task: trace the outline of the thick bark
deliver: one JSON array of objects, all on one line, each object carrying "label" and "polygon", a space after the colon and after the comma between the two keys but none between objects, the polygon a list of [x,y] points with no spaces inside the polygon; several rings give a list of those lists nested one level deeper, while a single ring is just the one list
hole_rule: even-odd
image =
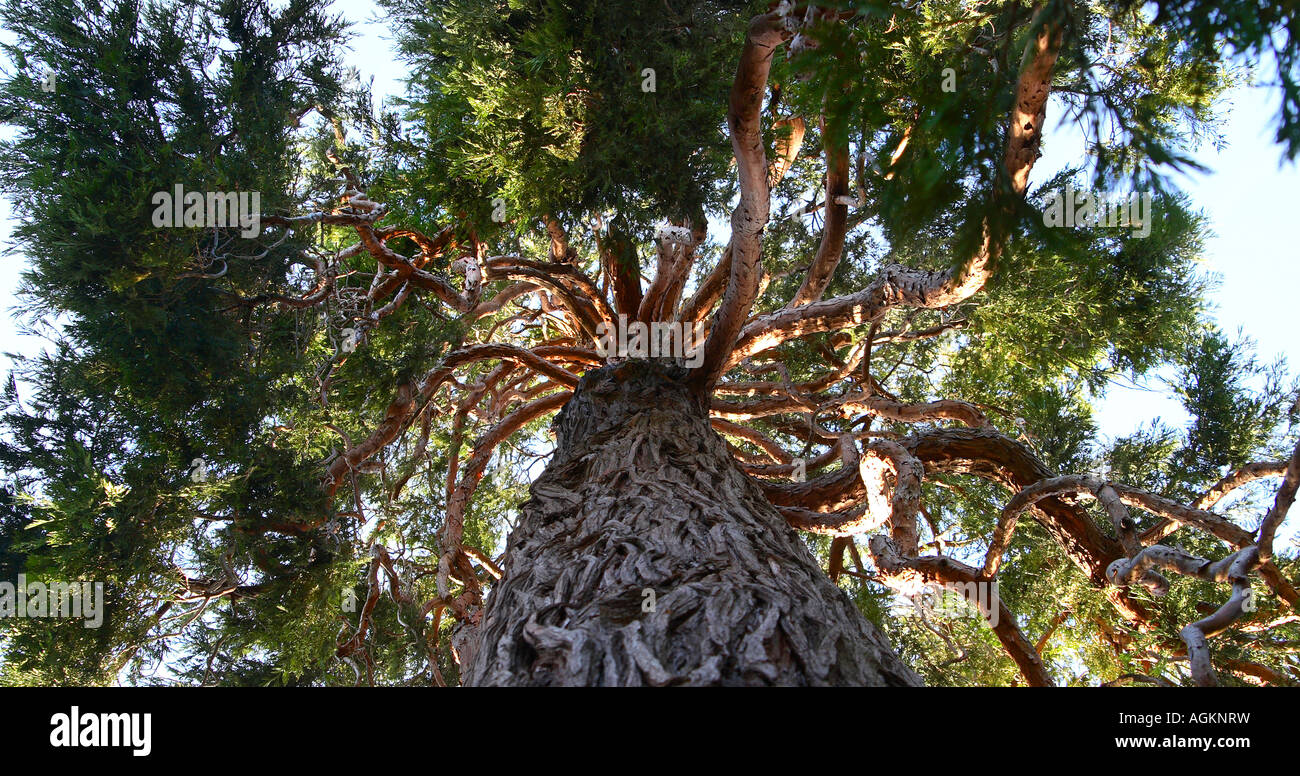
[{"label": "thick bark", "polygon": [[548,469],[538,478],[509,541],[502,580],[494,587],[483,614],[477,647],[467,659],[466,685],[915,685],[921,682],[893,653],[888,643],[823,572],[793,530],[729,456],[724,441],[711,429],[706,406],[687,386],[687,370],[667,364],[633,360],[587,373],[555,424],[557,448]]}]

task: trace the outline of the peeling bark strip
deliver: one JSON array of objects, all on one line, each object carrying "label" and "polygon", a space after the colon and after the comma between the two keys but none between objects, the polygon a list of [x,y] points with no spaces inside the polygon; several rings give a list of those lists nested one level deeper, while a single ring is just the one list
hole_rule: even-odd
[{"label": "peeling bark strip", "polygon": [[[508,544],[503,578],[490,594],[466,685],[918,685],[921,681],[895,656],[886,640],[827,577],[790,527],[732,460],[723,441],[711,428],[706,409],[685,383],[686,369],[652,362],[633,361],[588,372],[556,421],[557,449],[545,473],[538,478]],[[646,588],[655,592],[654,611],[642,610]]]}]

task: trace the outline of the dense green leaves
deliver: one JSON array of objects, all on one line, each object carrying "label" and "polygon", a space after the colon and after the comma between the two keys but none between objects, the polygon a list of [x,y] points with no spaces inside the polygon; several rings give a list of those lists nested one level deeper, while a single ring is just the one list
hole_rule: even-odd
[{"label": "dense green leaves", "polygon": [[757,3],[699,0],[671,3],[535,0],[489,3],[472,0],[433,3],[420,0],[385,0],[384,4],[401,22],[398,41],[413,70],[407,116],[414,124],[411,167],[404,176],[415,194],[449,213],[462,213],[485,237],[495,230],[491,212],[498,197],[505,202],[504,224],[519,233],[532,231],[544,216],[583,220],[591,214],[621,214],[643,239],[658,220],[699,218],[705,209],[720,206],[728,186],[730,154],[723,111],[745,26]]}]

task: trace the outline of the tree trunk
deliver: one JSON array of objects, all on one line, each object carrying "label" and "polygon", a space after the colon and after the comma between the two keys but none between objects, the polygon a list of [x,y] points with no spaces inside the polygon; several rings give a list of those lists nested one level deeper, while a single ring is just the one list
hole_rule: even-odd
[{"label": "tree trunk", "polygon": [[537,479],[508,545],[503,576],[487,601],[473,654],[462,654],[468,685],[914,685],[921,681],[893,652],[889,644],[821,570],[804,544],[730,457],[723,440],[710,428],[707,410],[686,386],[686,368],[637,359],[587,373],[555,422],[557,448],[548,469]]}]

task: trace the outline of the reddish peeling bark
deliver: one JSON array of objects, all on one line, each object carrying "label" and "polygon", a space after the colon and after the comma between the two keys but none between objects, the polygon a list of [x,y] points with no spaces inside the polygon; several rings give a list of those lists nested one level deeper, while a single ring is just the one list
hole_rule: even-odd
[{"label": "reddish peeling bark", "polygon": [[770,202],[767,162],[760,125],[760,114],[774,51],[787,34],[777,13],[756,16],[751,22],[729,99],[728,124],[738,172],[740,199],[732,215],[730,278],[705,344],[703,364],[690,378],[698,391],[705,394],[724,372],[734,343],[758,295],[761,276],[761,236],[769,218]]}]

